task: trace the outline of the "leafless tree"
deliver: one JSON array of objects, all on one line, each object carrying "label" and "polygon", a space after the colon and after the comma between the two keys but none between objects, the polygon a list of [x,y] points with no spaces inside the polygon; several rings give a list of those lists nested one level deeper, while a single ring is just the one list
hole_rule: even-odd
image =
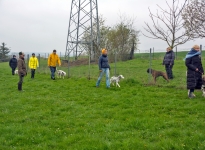
[{"label": "leafless tree", "polygon": [[188,1],[186,0],[176,0],[169,0],[170,3],[169,4],[167,0],[166,2],[168,9],[163,8],[159,5],[157,5],[159,9],[156,14],[153,14],[149,8],[149,15],[152,21],[152,23],[148,24],[150,23],[145,22],[146,27],[144,27],[145,31],[146,31],[151,35],[149,35],[142,33],[144,35],[149,38],[156,39],[160,39],[164,41],[168,44],[168,46],[172,47],[172,48],[178,45],[183,44],[192,39],[192,38],[189,32],[186,30],[184,28],[183,20],[181,15],[183,10],[188,3]]},{"label": "leafless tree", "polygon": [[187,32],[191,31],[195,31],[193,32],[192,33],[192,37],[195,38],[201,38],[205,37],[205,16],[204,18],[205,12],[205,0],[191,0],[189,4],[190,5],[187,5],[183,11],[182,16],[182,17],[184,21],[184,26],[187,31]]}]

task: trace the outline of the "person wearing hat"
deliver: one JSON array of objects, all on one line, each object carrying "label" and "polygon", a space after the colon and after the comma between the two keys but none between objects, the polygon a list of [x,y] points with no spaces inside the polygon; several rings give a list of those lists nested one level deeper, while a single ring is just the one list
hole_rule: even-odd
[{"label": "person wearing hat", "polygon": [[25,56],[23,52],[19,52],[19,58],[17,62],[18,70],[19,79],[18,86],[18,90],[21,91],[22,91],[22,85],[24,77],[25,76],[27,75],[26,66],[25,62],[24,57]]},{"label": "person wearing hat", "polygon": [[13,55],[13,59],[12,57],[9,62],[9,66],[11,67],[12,71],[12,75],[16,74],[14,73],[17,66],[17,60],[15,55]]},{"label": "person wearing hat", "polygon": [[48,67],[50,68],[51,74],[51,79],[55,80],[55,74],[57,62],[59,66],[61,66],[61,62],[59,57],[56,53],[56,51],[54,48],[53,53],[50,54],[48,58]]},{"label": "person wearing hat", "polygon": [[109,75],[110,66],[108,62],[107,51],[106,49],[102,49],[102,54],[99,59],[99,68],[100,74],[96,83],[96,87],[99,87],[100,83],[101,80],[103,75],[104,75],[105,72],[106,76],[106,87],[109,88],[110,88],[110,84]]},{"label": "person wearing hat", "polygon": [[39,67],[39,63],[37,57],[36,58],[35,53],[32,53],[32,55],[29,60],[29,67],[31,70],[31,78],[34,78],[36,68]]}]

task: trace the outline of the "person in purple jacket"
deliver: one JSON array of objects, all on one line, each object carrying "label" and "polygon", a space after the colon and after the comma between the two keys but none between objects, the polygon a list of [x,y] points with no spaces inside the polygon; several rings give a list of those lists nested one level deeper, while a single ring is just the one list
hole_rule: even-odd
[{"label": "person in purple jacket", "polygon": [[108,62],[107,51],[106,49],[102,49],[102,54],[99,59],[99,68],[100,74],[96,83],[96,87],[99,87],[100,83],[101,80],[105,72],[106,76],[106,87],[109,88],[110,88],[110,83],[109,76],[110,66]]}]

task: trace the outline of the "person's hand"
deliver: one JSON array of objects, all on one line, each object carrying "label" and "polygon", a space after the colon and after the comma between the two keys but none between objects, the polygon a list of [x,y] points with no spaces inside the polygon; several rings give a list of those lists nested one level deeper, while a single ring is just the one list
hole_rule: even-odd
[{"label": "person's hand", "polygon": [[197,67],[196,70],[197,73],[199,71]]}]

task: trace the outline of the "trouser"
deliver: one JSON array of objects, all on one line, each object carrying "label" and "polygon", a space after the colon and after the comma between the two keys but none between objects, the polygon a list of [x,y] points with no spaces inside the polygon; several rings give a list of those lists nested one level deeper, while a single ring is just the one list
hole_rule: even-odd
[{"label": "trouser", "polygon": [[15,73],[15,71],[16,67],[12,67],[12,75],[16,74]]},{"label": "trouser", "polygon": [[100,82],[105,72],[106,76],[106,85],[109,89],[110,85],[109,74],[109,68],[102,68],[102,72],[101,72],[99,77],[96,83],[97,88],[100,84]]},{"label": "trouser", "polygon": [[51,75],[51,79],[55,79],[55,75],[56,67],[54,67],[50,66]]},{"label": "trouser", "polygon": [[165,68],[167,75],[169,79],[173,79],[173,72],[172,71],[173,65],[165,65]]},{"label": "trouser", "polygon": [[24,76],[19,75],[18,90],[21,91],[22,89],[22,85],[24,77]]},{"label": "trouser", "polygon": [[31,69],[31,78],[34,78],[35,73],[35,69]]}]

